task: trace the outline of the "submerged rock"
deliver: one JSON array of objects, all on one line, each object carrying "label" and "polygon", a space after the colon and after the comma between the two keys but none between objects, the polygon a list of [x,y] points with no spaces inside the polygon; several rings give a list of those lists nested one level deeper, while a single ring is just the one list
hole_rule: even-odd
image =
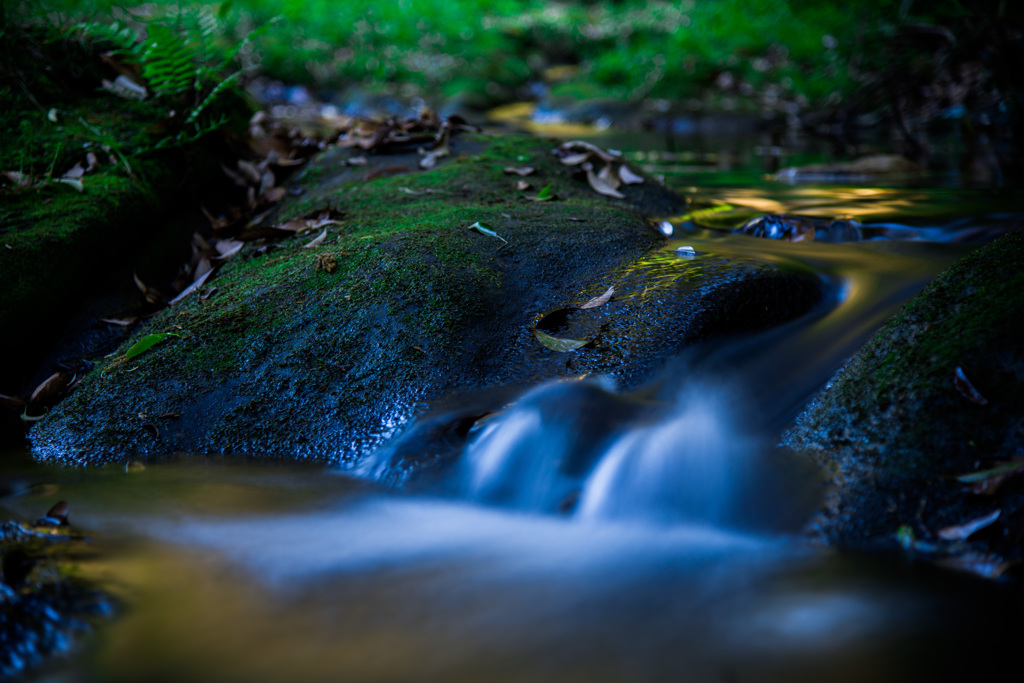
[{"label": "submerged rock", "polygon": [[[331,150],[310,167],[273,223],[331,210],[337,218],[320,244],[308,247],[312,234],[261,247],[249,245],[218,272],[212,297],[191,296],[157,316],[112,359],[101,361],[75,392],[32,429],[30,437],[37,457],[72,464],[94,464],[187,451],[206,453],[230,452],[351,463],[397,433],[410,416],[427,406],[476,388],[528,386],[546,379],[592,373],[611,375],[622,386],[633,386],[684,344],[711,336],[767,327],[806,312],[821,299],[822,287],[815,275],[787,272],[778,266],[705,257],[690,260],[653,252],[665,238],[648,224],[643,212],[679,210],[684,200],[651,181],[622,187],[626,200],[609,199],[594,192],[583,177],[553,157],[550,143],[530,138],[480,136],[452,140],[451,155],[426,172],[417,169],[418,154],[371,155],[355,164],[351,150]],[[563,353],[541,345],[533,331],[552,312],[577,306],[613,286],[617,292],[611,301],[550,329],[557,335],[585,335],[583,348]],[[155,332],[173,334],[138,357],[125,358],[130,343]],[[532,166],[532,190],[517,191],[508,167]],[[458,425],[441,436],[459,439],[466,431]]]},{"label": "submerged rock", "polygon": [[[959,535],[1007,558],[1021,559],[1021,531],[1024,527],[1024,476],[989,474],[985,471],[1024,457],[1024,231],[1008,234],[958,262],[913,300],[845,366],[784,435],[784,444],[810,454],[832,475],[833,500],[820,517],[818,531],[830,542],[854,545],[898,542],[918,548],[921,542],[944,542]],[[972,520],[988,520],[975,531],[961,526]]]}]

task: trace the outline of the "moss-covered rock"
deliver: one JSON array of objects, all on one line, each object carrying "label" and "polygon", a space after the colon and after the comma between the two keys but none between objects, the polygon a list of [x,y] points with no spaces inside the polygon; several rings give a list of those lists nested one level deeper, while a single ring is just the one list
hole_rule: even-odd
[{"label": "moss-covered rock", "polygon": [[[1019,556],[1024,514],[1023,478],[1007,481],[992,495],[973,494],[957,477],[1024,455],[1024,232],[1007,234],[958,262],[897,314],[837,375],[784,436],[786,445],[810,452],[833,476],[834,494],[820,521],[820,530],[829,541],[848,544],[896,542],[896,530],[912,531],[916,538],[934,539],[939,530],[1001,510],[998,522],[971,537],[1008,556]],[[971,401],[967,387],[954,378],[958,367],[987,403]]]},{"label": "moss-covered rock", "polygon": [[[352,165],[349,150],[331,149],[310,167],[274,220],[282,221],[331,209],[343,217],[320,246],[305,248],[309,235],[282,241],[267,251],[251,246],[217,273],[215,294],[205,300],[196,295],[154,317],[142,333],[171,332],[177,334],[138,358],[102,361],[81,388],[31,431],[36,455],[61,462],[92,464],[177,451],[235,452],[329,461],[354,460],[388,438],[423,404],[472,388],[503,385],[523,386],[554,377],[592,373],[614,374],[624,386],[640,381],[652,367],[686,342],[718,334],[767,326],[804,312],[821,298],[816,278],[767,265],[723,260],[711,255],[689,260],[654,252],[665,240],[648,222],[643,211],[679,211],[683,200],[651,181],[627,188],[627,201],[603,198],[551,154],[551,143],[532,138],[475,136],[455,140],[452,156],[430,171],[414,171],[417,154],[370,156],[369,165]],[[564,354],[541,346],[532,330],[543,320],[555,334],[585,335],[589,345]],[[559,199],[532,202],[516,190],[505,166],[534,166],[532,197],[547,184]],[[615,284],[618,292],[610,304],[585,311],[572,308]],[[468,228],[478,221],[495,231],[502,240]],[[573,313],[556,325],[548,315],[563,309]]]}]

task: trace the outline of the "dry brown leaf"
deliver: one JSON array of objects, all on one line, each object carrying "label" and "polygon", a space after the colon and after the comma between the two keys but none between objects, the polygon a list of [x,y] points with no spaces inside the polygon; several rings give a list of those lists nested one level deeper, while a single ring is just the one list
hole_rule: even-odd
[{"label": "dry brown leaf", "polygon": [[591,155],[590,153],[577,153],[562,157],[560,157],[560,162],[565,165],[574,166],[579,165],[587,161]]},{"label": "dry brown leaf", "polygon": [[187,296],[201,287],[212,274],[214,271],[210,270],[195,281],[171,300],[168,305],[173,306]]},{"label": "dry brown leaf", "polygon": [[121,326],[129,326],[136,323],[138,321],[138,317],[128,317],[126,318],[104,318],[100,319],[100,322],[104,322],[110,324]]},{"label": "dry brown leaf", "polygon": [[77,179],[83,177],[85,174],[85,169],[80,163],[76,163],[73,167],[63,174],[62,178]]},{"label": "dry brown leaf", "polygon": [[1014,566],[1017,562],[1007,560],[994,554],[988,555],[973,553],[950,556],[936,561],[939,565],[966,572],[988,579],[997,579],[1009,569]]},{"label": "dry brown leaf", "polygon": [[283,224],[276,226],[275,227],[281,230],[292,231],[297,232],[306,229],[309,225],[310,219],[304,218],[300,218],[296,219],[293,219]]},{"label": "dry brown leaf", "polygon": [[321,234],[302,247],[305,248],[312,248],[318,246],[323,243],[329,231],[325,228]]},{"label": "dry brown leaf", "polygon": [[621,181],[626,184],[641,184],[645,181],[643,178],[632,171],[624,164],[619,167],[618,174]]},{"label": "dry brown leaf", "polygon": [[980,405],[985,405],[989,402],[985,397],[981,395],[966,376],[961,367],[958,366],[955,370],[954,377],[954,386],[964,397],[973,402]]},{"label": "dry brown leaf", "polygon": [[944,540],[951,541],[964,540],[976,532],[992,524],[999,518],[1001,511],[997,509],[991,513],[982,517],[966,522],[960,525],[951,526],[938,531],[938,536]]},{"label": "dry brown leaf", "polygon": [[262,174],[256,165],[243,159],[238,159],[236,165],[242,178],[250,185],[258,186],[261,184]]},{"label": "dry brown leaf", "polygon": [[590,343],[590,340],[580,340],[555,337],[535,328],[533,332],[538,341],[545,347],[557,352],[566,352],[576,350]]},{"label": "dry brown leaf", "polygon": [[197,265],[193,275],[193,282],[197,280],[213,269],[211,261],[207,256],[203,256]]},{"label": "dry brown leaf", "polygon": [[587,309],[599,307],[610,301],[614,292],[614,286],[612,286],[602,294],[589,300],[585,303],[579,306],[580,309]]},{"label": "dry brown leaf", "polygon": [[611,164],[605,164],[602,168],[597,177],[612,189],[618,190],[622,183],[621,182],[618,176],[614,171]]},{"label": "dry brown leaf", "polygon": [[214,244],[214,248],[219,254],[213,258],[221,260],[225,260],[235,255],[244,247],[244,243],[236,240],[219,240]]},{"label": "dry brown leaf", "polygon": [[615,189],[609,186],[590,170],[587,170],[586,174],[588,182],[593,189],[600,194],[619,199],[625,199],[625,195],[622,194]]},{"label": "dry brown leaf", "polygon": [[53,374],[36,387],[29,400],[27,410],[38,415],[43,410],[56,404],[64,394],[71,383],[72,377],[68,372],[58,371]]},{"label": "dry brown leaf", "polygon": [[603,161],[608,162],[619,160],[619,157],[591,143],[583,141],[568,141],[559,146],[556,150],[556,154],[562,157],[567,156],[572,153],[591,153],[595,155]]},{"label": "dry brown leaf", "polygon": [[516,167],[508,166],[504,168],[504,173],[510,175],[517,175],[523,177],[533,174],[535,171],[535,167]]},{"label": "dry brown leaf", "polygon": [[524,180],[516,181],[515,186],[516,190],[521,191],[526,191],[532,189],[532,184],[528,181]]},{"label": "dry brown leaf", "polygon": [[341,224],[341,221],[326,216],[312,220],[306,222],[309,229],[318,229],[330,225],[336,225]]},{"label": "dry brown leaf", "polygon": [[17,171],[9,171],[1,174],[8,179],[8,181],[17,186],[26,186],[30,185],[34,182],[31,176]]},{"label": "dry brown leaf", "polygon": [[287,189],[280,187],[274,187],[268,189],[264,194],[264,200],[269,203],[275,203],[284,198],[287,194]]}]

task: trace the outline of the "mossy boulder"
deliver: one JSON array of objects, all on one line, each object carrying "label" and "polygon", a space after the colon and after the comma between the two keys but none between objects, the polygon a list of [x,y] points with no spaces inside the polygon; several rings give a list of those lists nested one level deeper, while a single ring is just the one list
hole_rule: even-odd
[{"label": "mossy boulder", "polygon": [[[368,165],[355,165],[350,150],[330,149],[307,169],[272,223],[331,210],[340,217],[319,246],[306,247],[313,234],[278,242],[268,249],[250,245],[218,272],[211,297],[191,296],[152,319],[129,344],[146,334],[168,332],[176,334],[136,358],[101,360],[76,392],[33,428],[30,437],[37,457],[69,463],[93,464],[186,451],[208,453],[233,452],[327,461],[354,461],[389,438],[426,405],[477,387],[526,386],[548,378],[595,373],[613,375],[625,387],[641,382],[654,367],[688,342],[720,334],[766,327],[807,311],[821,299],[821,285],[813,275],[785,272],[776,266],[704,256],[689,260],[658,251],[666,240],[648,221],[646,213],[679,211],[685,201],[652,181],[629,187],[627,200],[603,198],[552,155],[552,144],[532,137],[457,137],[450,157],[428,172],[416,169],[417,153],[370,156]],[[533,332],[540,322],[559,336],[577,335],[590,343],[581,349],[562,353],[542,346]],[[506,166],[534,166],[533,190],[518,192]],[[615,284],[618,293],[606,306],[585,310],[573,308]],[[558,199],[530,201],[547,184]],[[477,222],[489,227],[503,239],[468,228]]]},{"label": "mossy boulder", "polygon": [[[935,539],[939,531],[1001,510],[998,521],[970,537],[1006,556],[1020,557],[1021,530],[1024,526],[1024,477],[1010,477],[987,490],[958,478],[1024,455],[1024,233],[1014,231],[963,258],[902,309],[837,375],[783,437],[785,445],[810,453],[833,476],[832,500],[821,516],[819,529],[827,540],[847,545],[895,544],[898,529],[919,539]],[[969,386],[956,378],[958,369],[980,395],[972,398]]]}]

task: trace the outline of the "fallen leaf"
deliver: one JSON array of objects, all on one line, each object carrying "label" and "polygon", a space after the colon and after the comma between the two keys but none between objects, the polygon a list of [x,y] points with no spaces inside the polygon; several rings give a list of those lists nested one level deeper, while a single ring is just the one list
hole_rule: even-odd
[{"label": "fallen leaf", "polygon": [[1008,480],[1024,472],[1024,460],[1016,460],[1001,464],[992,468],[958,476],[957,480],[963,483],[974,484],[969,490],[973,493],[983,495],[992,495]]},{"label": "fallen leaf", "polygon": [[80,192],[84,192],[84,186],[81,180],[76,179],[72,178],[56,178],[55,182],[68,185]]},{"label": "fallen leaf", "polygon": [[318,246],[323,243],[329,231],[325,228],[321,234],[302,247],[305,248],[310,248]]},{"label": "fallen leaf", "polygon": [[985,397],[981,395],[965,375],[961,367],[958,366],[955,370],[954,377],[954,386],[964,397],[973,402],[980,405],[985,405],[989,402]]},{"label": "fallen leaf", "polygon": [[353,166],[365,166],[368,162],[367,156],[356,156],[349,158],[346,162],[347,164]]},{"label": "fallen leaf", "polygon": [[210,259],[203,255],[192,274],[193,282],[201,278],[212,270],[213,266]]},{"label": "fallen leaf", "polygon": [[250,185],[259,186],[262,180],[262,174],[256,165],[243,159],[238,159],[236,165],[242,178]]},{"label": "fallen leaf", "polygon": [[62,178],[71,179],[76,179],[80,178],[85,174],[85,170],[80,163],[76,163],[73,167],[63,174]]},{"label": "fallen leaf", "polygon": [[618,157],[590,143],[582,141],[569,141],[560,145],[555,151],[556,155],[563,159],[563,164],[566,158],[573,153],[584,153],[593,154],[603,161],[607,162],[616,161]]},{"label": "fallen leaf", "polygon": [[503,169],[505,174],[513,175],[517,175],[523,177],[533,174],[535,171],[535,167],[516,167],[508,166]]},{"label": "fallen leaf", "polygon": [[600,180],[613,189],[618,190],[622,183],[617,174],[613,170],[612,164],[605,164],[597,176]]},{"label": "fallen leaf", "polygon": [[104,318],[99,321],[111,324],[121,326],[129,326],[136,323],[139,319],[136,317],[130,317],[126,318]]},{"label": "fallen leaf", "polygon": [[554,337],[534,328],[533,332],[538,341],[547,348],[557,352],[566,352],[578,349],[590,343],[589,340],[578,340]]},{"label": "fallen leaf", "polygon": [[610,286],[609,289],[599,296],[593,298],[578,307],[581,309],[587,309],[599,307],[611,300],[614,290],[614,286]]},{"label": "fallen leaf", "polygon": [[244,242],[235,240],[219,240],[214,245],[215,250],[219,253],[212,258],[222,260],[227,260],[239,252],[244,246]]},{"label": "fallen leaf", "polygon": [[27,411],[37,414],[54,405],[61,399],[66,392],[71,382],[72,378],[69,373],[62,371],[57,371],[35,388],[28,402]]},{"label": "fallen leaf", "polygon": [[263,195],[264,200],[270,203],[275,203],[281,200],[287,195],[288,191],[286,188],[280,187],[272,187],[265,191]]},{"label": "fallen leaf", "polygon": [[996,510],[991,513],[982,517],[967,522],[963,524],[945,528],[937,532],[939,537],[946,541],[964,540],[976,532],[992,524],[999,518],[1001,511]]},{"label": "fallen leaf", "polygon": [[997,579],[1016,563],[1002,558],[996,555],[986,555],[974,553],[967,553],[962,555],[951,556],[938,560],[937,564],[953,569],[970,573],[988,579]]},{"label": "fallen leaf", "polygon": [[212,274],[214,270],[209,270],[182,291],[170,301],[168,303],[169,306],[173,306],[181,300],[202,286],[205,282]]},{"label": "fallen leaf", "polygon": [[116,95],[125,99],[142,100],[146,98],[148,94],[146,88],[136,83],[126,75],[123,74],[118,76],[112,82],[106,79],[101,80],[101,86],[106,90]]},{"label": "fallen leaf", "polygon": [[532,189],[531,183],[525,180],[520,180],[515,182],[515,188],[519,191],[526,191]]},{"label": "fallen leaf", "polygon": [[621,181],[626,184],[641,184],[645,181],[643,178],[632,171],[624,164],[619,167],[618,174]]},{"label": "fallen leaf", "polygon": [[173,333],[156,333],[145,336],[130,347],[123,358],[130,359],[138,356],[170,337],[179,337],[181,336]]},{"label": "fallen leaf", "polygon": [[602,181],[591,169],[586,171],[587,180],[591,187],[600,194],[619,199],[625,199],[625,195],[622,194]]},{"label": "fallen leaf", "polygon": [[474,223],[466,228],[470,230],[475,230],[485,235],[501,240],[503,243],[508,244],[507,240],[499,235],[493,230],[484,225],[479,222]]},{"label": "fallen leaf", "polygon": [[31,185],[34,181],[30,175],[17,171],[8,171],[1,174],[16,186],[23,187]]}]

